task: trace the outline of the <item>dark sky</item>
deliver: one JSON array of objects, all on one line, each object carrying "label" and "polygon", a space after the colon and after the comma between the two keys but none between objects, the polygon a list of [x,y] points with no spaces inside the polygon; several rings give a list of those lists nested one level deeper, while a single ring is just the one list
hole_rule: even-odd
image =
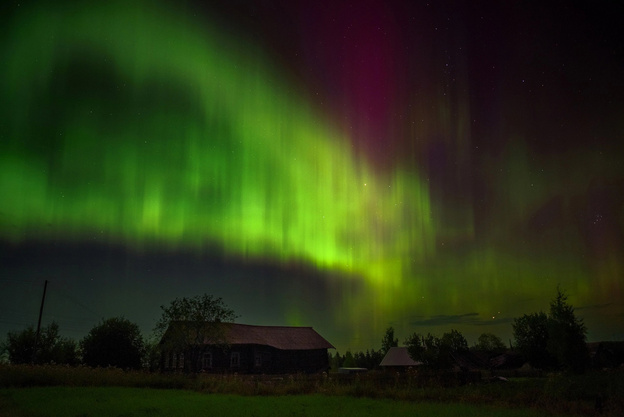
[{"label": "dark sky", "polygon": [[50,280],[43,324],[56,320],[64,334],[79,339],[102,318],[124,316],[149,333],[160,314],[159,306],[177,297],[209,293],[222,298],[248,324],[313,326],[341,351],[379,348],[385,328],[394,325],[401,342],[411,333],[462,331],[471,343],[485,331],[510,339],[512,318],[547,308],[560,284],[588,326],[590,341],[624,338],[624,150],[624,95],[623,6],[608,2],[576,2],[273,1],[237,2],[113,2],[85,5],[81,2],[7,2],[2,6],[0,108],[0,335],[36,323],[44,280]]}]

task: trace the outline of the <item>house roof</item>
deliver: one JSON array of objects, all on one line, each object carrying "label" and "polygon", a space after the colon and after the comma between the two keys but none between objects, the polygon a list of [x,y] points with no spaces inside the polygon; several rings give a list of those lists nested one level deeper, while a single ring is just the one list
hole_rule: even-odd
[{"label": "house roof", "polygon": [[225,332],[226,341],[231,344],[254,344],[271,346],[278,349],[287,350],[298,350],[319,349],[334,348],[334,346],[326,340],[311,327],[268,326],[262,326],[228,323],[224,323],[226,327]]},{"label": "house roof", "polygon": [[[271,346],[277,349],[286,350],[305,350],[334,348],[334,346],[326,340],[311,327],[269,326],[250,325],[234,323],[221,323],[224,328],[224,335],[226,342],[231,345],[238,345],[251,344]],[[211,344],[207,340],[205,344]]]},{"label": "house roof", "polygon": [[380,366],[402,366],[406,367],[413,366],[418,366],[422,364],[421,362],[414,361],[409,355],[408,351],[406,347],[391,347],[388,351],[383,359],[380,364]]}]

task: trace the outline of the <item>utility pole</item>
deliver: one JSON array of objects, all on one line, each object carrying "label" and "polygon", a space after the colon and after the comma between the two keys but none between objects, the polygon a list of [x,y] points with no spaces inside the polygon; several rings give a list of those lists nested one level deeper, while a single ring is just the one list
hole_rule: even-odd
[{"label": "utility pole", "polygon": [[47,287],[48,281],[46,280],[44,284],[44,289],[41,304],[39,313],[38,324],[36,334],[34,347],[33,351],[32,362],[34,363],[37,350],[37,347],[39,339],[41,324],[43,310],[44,306]]}]

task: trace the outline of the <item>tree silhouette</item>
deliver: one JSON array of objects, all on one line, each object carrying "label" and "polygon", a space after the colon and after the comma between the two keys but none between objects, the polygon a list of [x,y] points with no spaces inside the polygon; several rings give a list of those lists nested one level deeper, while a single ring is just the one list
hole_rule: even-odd
[{"label": "tree silhouette", "polygon": [[582,320],[575,316],[574,309],[567,301],[567,295],[558,286],[556,295],[550,304],[550,316],[542,312],[538,313],[526,314],[519,318],[514,319],[513,330],[517,350],[524,355],[530,364],[541,369],[559,369],[579,373],[584,372],[589,362],[589,355],[586,344],[586,334],[587,330]]},{"label": "tree silhouette", "polygon": [[477,351],[481,351],[486,352],[490,354],[500,354],[506,351],[506,347],[504,343],[501,338],[491,333],[482,333],[479,337],[477,342],[472,349]]},{"label": "tree silhouette", "polygon": [[553,368],[555,361],[547,351],[548,337],[548,316],[543,312],[535,313],[525,314],[519,318],[515,318],[512,325],[515,342],[515,347],[531,365],[537,368],[544,369]]},{"label": "tree silhouette", "polygon": [[384,336],[382,340],[382,345],[381,349],[384,355],[389,351],[391,347],[397,347],[398,345],[398,338],[394,338],[394,331],[393,327],[388,327],[390,328],[387,328]]},{"label": "tree silhouette", "polygon": [[573,306],[567,302],[568,296],[558,287],[556,297],[550,302],[550,314],[548,324],[548,330],[549,338],[547,344],[547,349],[550,355],[556,359],[560,368],[564,370],[579,373],[584,372],[589,363],[589,354],[586,343],[586,336],[587,330],[582,319],[576,318]]},{"label": "tree silhouette", "polygon": [[415,361],[420,362],[427,367],[434,369],[446,369],[452,367],[454,363],[453,356],[454,354],[468,350],[468,345],[464,336],[458,330],[451,330],[451,333],[444,333],[441,339],[429,333],[425,336],[417,333],[412,334],[405,342],[410,356]]},{"label": "tree silhouette", "polygon": [[144,342],[138,326],[124,318],[111,318],[104,321],[92,328],[88,334],[81,342],[81,346],[83,354],[83,361],[86,365],[94,367],[107,367],[111,366],[126,369],[137,369],[141,368],[144,351]]},{"label": "tree silhouette", "polygon": [[221,298],[216,298],[211,295],[205,294],[200,296],[177,298],[167,306],[161,306],[162,314],[155,327],[154,334],[160,341],[161,350],[165,355],[169,352],[187,353],[189,357],[185,362],[191,371],[195,372],[199,369],[201,354],[206,343],[214,345],[227,346],[222,322],[232,322],[238,317],[233,310],[226,306]]},{"label": "tree silhouette", "polygon": [[347,350],[343,361],[342,367],[348,368],[352,368],[356,366],[356,362],[354,357],[350,350]]},{"label": "tree silhouette", "polygon": [[34,327],[30,326],[22,331],[16,332],[9,332],[7,336],[6,349],[11,363],[16,364],[32,363],[39,364],[54,363],[59,364],[78,365],[77,343],[71,339],[60,336],[59,331],[59,327],[56,322],[52,322],[47,326],[41,329],[39,340],[35,348],[36,333]]}]

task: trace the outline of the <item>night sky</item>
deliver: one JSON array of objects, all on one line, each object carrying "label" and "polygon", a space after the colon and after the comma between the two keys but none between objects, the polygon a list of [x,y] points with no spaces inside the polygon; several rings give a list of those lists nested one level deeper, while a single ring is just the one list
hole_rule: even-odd
[{"label": "night sky", "polygon": [[380,348],[385,328],[393,326],[401,342],[411,333],[462,331],[471,345],[481,333],[492,332],[509,341],[514,316],[545,310],[560,284],[589,329],[589,340],[624,340],[624,32],[621,28],[624,7],[613,2],[429,1],[228,1],[220,2],[49,2],[9,1],[0,6],[0,334],[36,323],[45,279],[50,281],[42,324],[56,320],[63,334],[79,340],[104,317],[124,316],[149,334],[160,314],[160,306],[178,297],[208,293],[222,298],[247,324],[312,326],[342,352]]}]

